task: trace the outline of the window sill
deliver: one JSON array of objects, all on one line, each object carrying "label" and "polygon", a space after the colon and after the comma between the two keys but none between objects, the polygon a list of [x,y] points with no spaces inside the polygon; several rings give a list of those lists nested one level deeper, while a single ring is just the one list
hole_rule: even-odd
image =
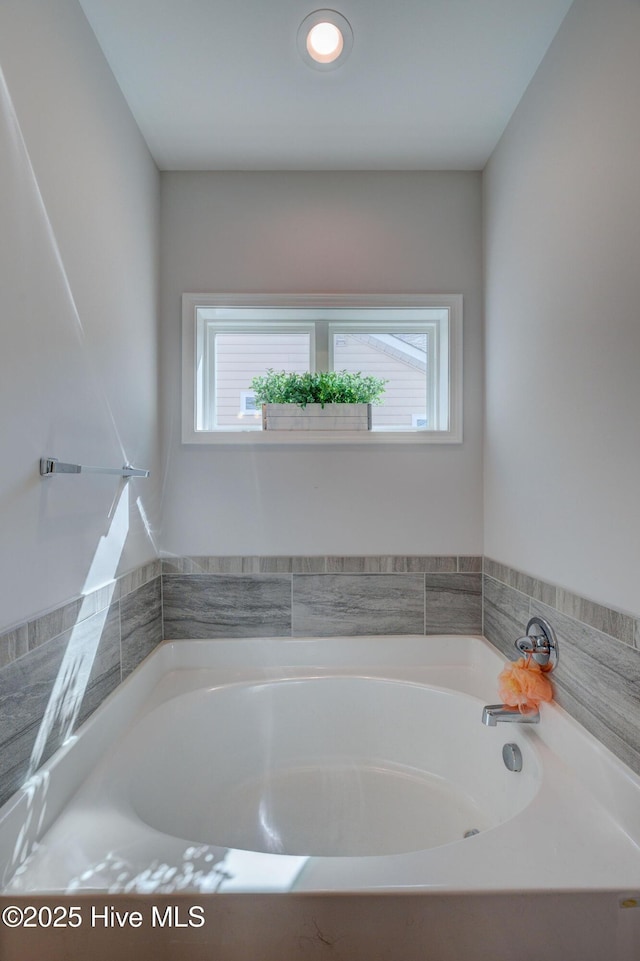
[{"label": "window sill", "polygon": [[374,431],[291,431],[287,430],[259,431],[191,431],[183,437],[183,444],[205,445],[249,446],[253,447],[338,445],[362,446],[391,445],[462,444],[462,437],[452,432],[436,431],[406,431],[398,432]]}]

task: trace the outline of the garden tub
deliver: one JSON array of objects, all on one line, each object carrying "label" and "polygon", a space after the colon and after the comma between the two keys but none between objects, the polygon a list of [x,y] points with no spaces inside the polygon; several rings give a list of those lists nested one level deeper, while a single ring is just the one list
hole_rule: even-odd
[{"label": "garden tub", "polygon": [[[63,898],[87,903],[179,903],[218,918],[220,909],[242,927],[241,943],[221,934],[220,924],[184,925],[192,942],[222,958],[319,957],[328,922],[342,931],[344,959],[363,958],[483,958],[525,930],[531,946],[545,925],[558,932],[558,957],[568,958],[560,927],[583,958],[626,958],[626,945],[638,937],[640,886],[640,782],[636,776],[555,705],[543,705],[540,725],[481,724],[482,705],[496,700],[496,678],[504,661],[483,638],[454,636],[287,638],[165,642],[114,692],[71,741],[0,812],[3,901]],[[60,938],[84,937],[96,958],[95,925],[55,934]],[[398,954],[384,954],[386,940],[397,946],[419,916],[423,926]],[[373,935],[362,919],[368,910],[382,927]],[[503,757],[519,757],[519,771],[509,770]],[[547,935],[544,958],[556,958]],[[145,956],[130,930],[133,953]],[[112,925],[103,936],[116,937]]]}]

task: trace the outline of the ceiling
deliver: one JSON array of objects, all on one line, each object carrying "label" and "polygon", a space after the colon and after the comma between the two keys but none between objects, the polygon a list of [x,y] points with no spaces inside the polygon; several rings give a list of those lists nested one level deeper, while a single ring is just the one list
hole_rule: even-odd
[{"label": "ceiling", "polygon": [[159,168],[169,170],[483,169],[573,0],[403,0],[393,3],[376,0],[330,0],[351,23],[355,40],[348,60],[334,71],[310,70],[297,51],[296,34],[302,19],[322,5],[315,0],[79,0]]}]

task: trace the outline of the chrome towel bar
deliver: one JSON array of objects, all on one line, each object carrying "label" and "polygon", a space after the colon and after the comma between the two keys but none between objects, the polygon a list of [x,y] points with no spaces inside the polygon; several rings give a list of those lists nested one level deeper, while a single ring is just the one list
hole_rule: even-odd
[{"label": "chrome towel bar", "polygon": [[136,469],[129,465],[125,465],[121,468],[106,468],[80,465],[61,462],[56,458],[50,457],[45,457],[40,459],[40,474],[44,477],[50,477],[57,474],[98,473],[116,475],[127,478],[135,476],[144,477],[148,477],[150,472],[146,470]]}]

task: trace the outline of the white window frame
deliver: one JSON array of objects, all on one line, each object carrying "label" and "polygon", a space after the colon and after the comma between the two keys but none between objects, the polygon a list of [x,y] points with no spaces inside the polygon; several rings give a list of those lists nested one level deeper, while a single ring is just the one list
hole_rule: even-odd
[{"label": "white window frame", "polygon": [[[363,333],[374,334],[387,334],[394,323],[372,322],[351,322],[347,323],[329,322],[328,327],[328,340],[329,370],[336,369],[334,362],[334,335]],[[427,331],[428,335],[427,344],[427,370],[435,369],[437,354],[442,351],[442,342],[446,346],[448,342],[447,336],[441,336],[440,325],[437,321],[416,322],[412,320],[403,322],[402,329],[403,333],[416,332],[422,333]],[[447,408],[446,404],[448,391],[446,382],[442,386],[446,396],[440,396],[437,387],[436,378],[432,378],[429,395],[426,399],[427,415],[432,423],[439,423],[440,417],[440,411]],[[412,427],[411,431],[396,431],[406,434],[423,428]],[[439,428],[431,433],[445,433],[445,428]],[[444,381],[449,381],[447,376]]]},{"label": "white window frame", "polygon": [[[463,373],[463,298],[460,294],[362,295],[316,295],[215,293],[211,294],[185,293],[182,298],[182,443],[187,444],[258,446],[344,444],[355,445],[388,444],[449,444],[462,443]],[[202,308],[225,308],[263,309],[298,308],[304,317],[300,322],[287,328],[302,330],[308,327],[308,310],[374,308],[399,309],[439,308],[448,310],[448,336],[440,336],[436,342],[442,358],[448,355],[447,376],[441,378],[441,397],[433,399],[437,406],[445,401],[448,405],[448,430],[436,430],[325,432],[294,431],[214,430],[196,428],[197,390],[202,389],[202,371],[207,349],[202,334],[198,334],[198,310]],[[333,338],[328,334],[353,331],[359,324],[331,320],[327,326],[326,356],[328,360]],[[315,360],[317,369],[324,369],[322,350],[318,350]],[[247,321],[246,330],[259,329],[255,321]],[[362,321],[361,329],[371,331],[373,323]],[[237,320],[230,327],[237,332],[239,326]],[[224,330],[224,321],[216,329]]]},{"label": "white window frame", "polygon": [[[204,330],[202,325],[198,325],[196,316],[196,353],[197,389],[203,396],[203,408],[202,423],[198,424],[198,405],[195,397],[194,419],[196,433],[217,433],[221,432],[234,434],[241,432],[242,428],[211,427],[208,422],[210,416],[214,423],[216,419],[215,404],[215,352],[214,343],[216,335],[222,333],[259,333],[265,328],[255,321],[216,322],[215,329],[208,327]],[[315,329],[313,323],[276,324],[269,322],[268,329],[270,333],[301,333],[309,335],[310,349],[310,362],[312,369],[315,364]],[[212,305],[198,304],[199,308]]]}]

